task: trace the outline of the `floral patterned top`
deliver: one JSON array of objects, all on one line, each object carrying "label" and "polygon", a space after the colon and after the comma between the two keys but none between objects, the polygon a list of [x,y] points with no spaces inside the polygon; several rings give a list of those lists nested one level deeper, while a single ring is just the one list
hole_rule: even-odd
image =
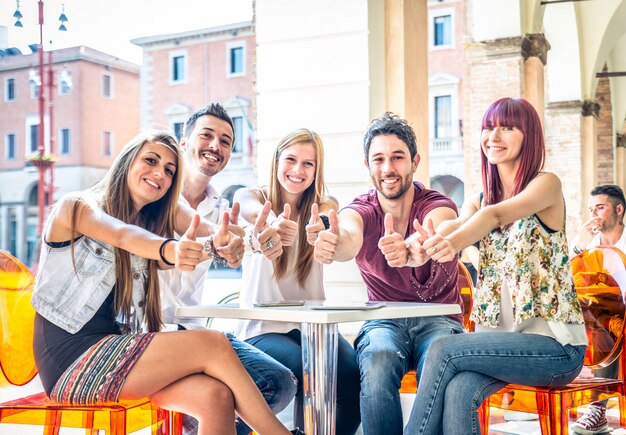
[{"label": "floral patterned top", "polygon": [[505,281],[511,292],[514,324],[518,325],[526,319],[535,318],[570,324],[583,324],[583,316],[573,283],[573,279],[569,263],[565,224],[560,231],[548,232],[536,214],[516,221],[507,229],[492,231],[480,241],[479,275],[474,297],[474,307],[471,318],[478,324],[489,327],[498,327],[501,305],[501,286]]}]

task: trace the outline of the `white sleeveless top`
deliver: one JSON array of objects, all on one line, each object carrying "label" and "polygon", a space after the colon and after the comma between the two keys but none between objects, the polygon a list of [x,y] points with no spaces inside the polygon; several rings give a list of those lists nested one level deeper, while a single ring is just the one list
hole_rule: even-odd
[{"label": "white sleeveless top", "polygon": [[[296,239],[289,249],[291,251],[286,274],[280,280],[276,281],[273,276],[274,270],[273,263],[260,253],[250,253],[245,256],[243,263],[242,286],[240,292],[240,307],[252,307],[253,303],[259,301],[264,302],[286,300],[325,300],[323,284],[323,266],[319,262],[313,261],[308,275],[303,286],[298,283],[295,269],[297,261],[296,257],[298,240]],[[251,320],[239,320],[235,329],[235,333],[239,339],[244,340],[266,333],[286,333],[294,329],[299,329],[301,324],[295,323]]]}]

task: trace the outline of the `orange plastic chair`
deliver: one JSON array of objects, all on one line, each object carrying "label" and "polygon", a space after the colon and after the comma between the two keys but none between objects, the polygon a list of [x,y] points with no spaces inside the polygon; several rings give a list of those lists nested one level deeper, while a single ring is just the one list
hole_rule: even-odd
[{"label": "orange plastic chair", "polygon": [[[87,434],[97,435],[101,429],[107,435],[124,435],[150,426],[153,435],[159,434],[166,435],[170,432],[168,411],[159,408],[146,399],[126,401],[98,406],[83,406],[61,405],[51,401],[44,392],[0,404],[0,424],[13,424],[42,426],[44,435],[58,435],[61,427],[85,429]],[[8,386],[22,386],[31,381],[37,374],[33,352],[33,340],[35,312],[30,303],[34,282],[34,278],[30,270],[18,260],[0,249],[0,388]]]},{"label": "orange plastic chair", "polygon": [[[470,321],[470,316],[473,306],[473,283],[469,272],[464,264],[460,260],[458,263],[458,272],[457,287],[461,294],[463,302],[463,308],[462,306],[464,327],[469,332],[474,332],[474,323]],[[417,390],[417,380],[415,371],[410,371],[405,374],[401,381],[400,394],[415,394]]]},{"label": "orange plastic chair", "polygon": [[599,247],[584,252],[573,258],[571,264],[577,294],[582,306],[589,345],[585,356],[584,365],[593,369],[607,366],[620,357],[619,379],[593,378],[580,377],[570,384],[562,387],[538,388],[516,385],[509,385],[483,402],[482,434],[488,433],[489,406],[504,409],[538,414],[543,435],[568,435],[569,426],[569,410],[574,411],[577,407],[614,397],[619,397],[620,413],[620,424],[623,428],[626,424],[625,375],[624,331],[626,291],[626,255],[616,248],[610,247]]}]

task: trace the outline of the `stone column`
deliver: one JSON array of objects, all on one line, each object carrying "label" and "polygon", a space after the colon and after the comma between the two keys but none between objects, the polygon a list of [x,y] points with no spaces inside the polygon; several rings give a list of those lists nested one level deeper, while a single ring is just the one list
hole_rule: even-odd
[{"label": "stone column", "polygon": [[523,37],[521,47],[521,54],[524,61],[523,65],[522,96],[532,104],[537,111],[543,125],[544,121],[544,108],[545,102],[544,91],[545,87],[544,80],[544,68],[547,62],[547,52],[551,49],[550,45],[541,32],[536,34],[528,34]]},{"label": "stone column", "polygon": [[[597,183],[596,164],[597,120],[599,116],[600,106],[597,102],[589,100],[584,100],[582,104],[582,127],[581,131],[582,145],[582,151],[581,155],[582,159],[581,166],[582,190],[582,196],[586,197],[590,191]],[[586,205],[582,205],[581,212],[585,212]]]},{"label": "stone column", "polygon": [[626,135],[624,134],[616,133],[616,138],[615,142],[616,146],[615,157],[615,184],[619,185],[622,189],[626,189]]},{"label": "stone column", "polygon": [[421,159],[415,178],[427,186],[429,185],[428,94],[428,23],[427,19],[428,13],[426,0],[386,0],[385,5],[385,69],[386,103],[387,110],[391,111],[406,119],[414,128],[416,135],[418,149]]}]

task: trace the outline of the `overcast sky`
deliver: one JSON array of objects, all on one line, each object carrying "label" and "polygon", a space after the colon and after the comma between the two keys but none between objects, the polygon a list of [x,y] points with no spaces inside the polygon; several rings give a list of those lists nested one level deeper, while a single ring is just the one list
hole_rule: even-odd
[{"label": "overcast sky", "polygon": [[[49,50],[51,40],[54,49],[73,46],[84,45],[136,63],[141,63],[141,49],[128,41],[134,38],[162,34],[175,33],[250,20],[252,16],[252,0],[44,0],[44,48]],[[8,47],[18,47],[24,53],[29,53],[28,44],[39,43],[38,13],[37,0],[20,0],[23,28],[14,27],[13,14],[16,8],[16,0],[0,0],[0,26],[8,27]],[[59,19],[63,3],[69,20],[66,24],[68,32],[58,31]]]}]

